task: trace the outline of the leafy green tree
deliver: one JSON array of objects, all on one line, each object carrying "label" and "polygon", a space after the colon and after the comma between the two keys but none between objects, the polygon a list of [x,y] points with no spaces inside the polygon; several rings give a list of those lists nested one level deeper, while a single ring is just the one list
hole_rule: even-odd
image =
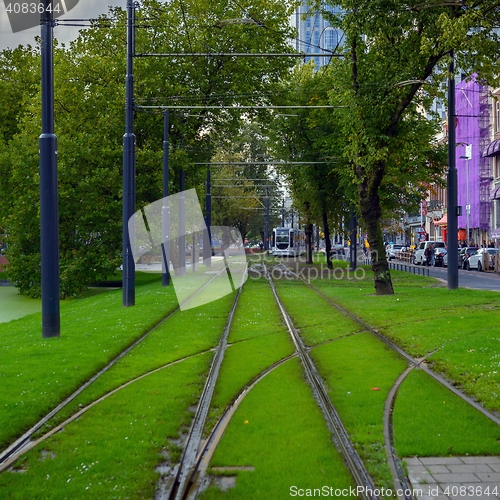
[{"label": "leafy green tree", "polygon": [[[306,221],[308,240],[312,241],[312,224],[315,223],[322,227],[325,235],[327,266],[332,269],[330,230],[331,226],[339,231],[350,206],[349,195],[349,186],[344,185],[344,180],[337,165],[339,158],[331,153],[335,145],[342,144],[342,140],[337,130],[337,122],[335,112],[331,109],[313,108],[309,109],[303,108],[278,116],[270,126],[270,139],[275,155],[291,163],[280,168],[280,172],[286,180],[288,186],[292,193],[295,205]],[[315,72],[313,63],[296,67],[290,78],[283,82],[280,104],[285,105],[319,106],[328,104],[328,93],[332,85],[331,74],[324,72]],[[310,251],[308,261],[312,261],[312,255]]]},{"label": "leafy green tree", "polygon": [[[246,10],[233,3],[195,0],[174,1],[167,4],[154,0],[145,0],[137,13],[137,53],[183,54],[164,57],[135,57],[136,104],[140,106],[177,105],[186,108],[171,113],[170,127],[171,193],[179,189],[179,174],[182,167],[186,174],[186,188],[203,186],[204,172],[194,163],[207,159],[209,129],[221,137],[232,137],[240,124],[241,110],[224,108],[266,103],[275,84],[291,64],[290,59],[229,57],[220,53],[263,52],[285,52],[291,30],[287,20],[292,8],[291,2],[255,2]],[[121,242],[122,139],[124,131],[125,34],[126,16],[122,9],[114,8],[67,46],[58,46],[55,51],[55,132],[58,138],[61,292],[62,297],[78,296],[91,282],[107,278],[115,272],[120,262]],[[7,83],[0,91],[11,103],[9,110],[1,109],[0,191],[11,201],[2,213],[0,224],[9,234],[9,275],[21,292],[33,296],[40,294],[38,137],[40,133],[39,57],[36,51],[21,48],[1,54],[0,78]],[[161,113],[138,107],[135,123],[137,142],[137,209],[162,197],[162,163],[163,119]]]},{"label": "leafy green tree", "polygon": [[[267,194],[269,194],[270,207],[276,207],[282,199],[282,193],[279,181],[269,159],[266,138],[262,134],[261,127],[258,122],[250,122],[245,119],[241,121],[239,132],[232,140],[223,140],[214,145],[217,151],[213,160],[226,165],[212,169],[213,195],[213,224],[234,226],[239,229],[244,239],[248,237],[264,239],[265,209]],[[279,223],[276,217],[276,210],[271,210],[270,215],[270,228]]]}]

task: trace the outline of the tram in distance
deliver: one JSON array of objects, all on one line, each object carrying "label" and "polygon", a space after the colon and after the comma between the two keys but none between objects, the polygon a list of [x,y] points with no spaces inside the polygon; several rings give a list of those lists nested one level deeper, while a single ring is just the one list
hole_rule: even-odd
[{"label": "tram in distance", "polygon": [[291,257],[299,255],[306,252],[306,240],[304,231],[293,227],[279,227],[273,228],[272,235],[272,244],[271,244],[273,256],[286,256]]}]

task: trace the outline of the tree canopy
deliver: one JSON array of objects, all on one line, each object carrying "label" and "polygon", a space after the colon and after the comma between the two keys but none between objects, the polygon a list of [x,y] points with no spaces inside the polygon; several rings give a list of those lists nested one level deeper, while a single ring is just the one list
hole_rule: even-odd
[{"label": "tree canopy", "polygon": [[[144,106],[176,105],[184,108],[171,112],[169,133],[171,146],[170,163],[171,194],[179,189],[179,172],[182,167],[186,174],[186,188],[203,186],[204,172],[194,163],[207,160],[209,136],[232,137],[239,128],[243,113],[236,106],[267,103],[275,85],[292,64],[288,58],[238,58],[227,54],[246,52],[286,52],[292,30],[287,22],[293,6],[288,2],[252,2],[252,7],[244,8],[232,2],[189,0],[165,2],[145,0],[137,12],[137,36],[135,66],[135,132],[137,140],[137,209],[162,197],[162,160],[163,122],[162,113]],[[76,296],[84,291],[89,283],[105,279],[117,271],[121,253],[122,141],[124,126],[126,12],[114,7],[68,45],[55,46],[55,132],[58,138],[61,292],[62,297]],[[3,205],[0,224],[8,234],[9,277],[22,293],[34,296],[40,295],[39,179],[38,140],[41,122],[39,48],[20,48],[0,54],[0,77],[5,84],[0,91],[8,105],[0,109],[0,190],[9,203]],[[171,54],[164,57],[151,57],[144,54]]]}]

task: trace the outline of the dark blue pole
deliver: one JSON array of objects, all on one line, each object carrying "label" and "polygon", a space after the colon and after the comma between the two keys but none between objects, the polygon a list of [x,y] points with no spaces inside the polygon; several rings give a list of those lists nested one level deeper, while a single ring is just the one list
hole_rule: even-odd
[{"label": "dark blue pole", "polygon": [[127,60],[125,133],[123,139],[123,226],[122,249],[122,301],[124,307],[135,306],[135,265],[132,254],[128,223],[135,211],[135,146],[134,123],[134,91],[133,58],[135,50],[135,4],[129,0],[127,4]]},{"label": "dark blue pole", "polygon": [[350,270],[355,271],[357,267],[357,234],[357,219],[353,208],[351,208],[350,219]]},{"label": "dark blue pole", "polygon": [[270,213],[269,215],[270,210],[269,189],[267,186],[266,189],[265,212],[265,226],[264,237],[265,239],[264,246],[266,253],[266,255],[269,255],[269,239],[270,221],[269,222]]},{"label": "dark blue pole", "polygon": [[212,203],[211,198],[211,176],[210,165],[208,165],[207,170],[206,186],[205,209],[205,222],[207,229],[205,233],[204,250],[204,260],[207,267],[211,267],[211,258],[212,254],[211,239]]},{"label": "dark blue pole", "polygon": [[185,201],[185,197],[184,193],[185,187],[185,173],[183,168],[181,166],[180,173],[180,187],[179,210],[179,275],[184,275],[186,271],[186,224]]},{"label": "dark blue pole", "polygon": [[42,110],[42,132],[39,139],[40,161],[40,226],[41,248],[41,285],[42,307],[42,338],[60,337],[60,309],[58,223],[57,143],[57,138],[54,131],[53,32],[53,21],[51,0],[43,0],[43,11],[40,18],[41,30],[41,72]]},{"label": "dark blue pole", "polygon": [[451,50],[451,61],[449,69],[450,75],[448,90],[448,149],[449,159],[447,177],[447,187],[448,233],[447,237],[448,247],[448,268],[447,272],[448,284],[448,289],[457,289],[459,285],[458,262],[458,215],[457,211],[458,207],[456,155],[455,102],[455,75],[454,52]]},{"label": "dark blue pole", "polygon": [[[166,286],[170,285],[169,258],[169,251],[170,211],[169,206],[165,203],[162,209],[162,248],[163,252],[162,281],[162,286]],[[163,196],[165,200],[169,195],[169,110],[164,110],[164,130],[163,153]]]}]

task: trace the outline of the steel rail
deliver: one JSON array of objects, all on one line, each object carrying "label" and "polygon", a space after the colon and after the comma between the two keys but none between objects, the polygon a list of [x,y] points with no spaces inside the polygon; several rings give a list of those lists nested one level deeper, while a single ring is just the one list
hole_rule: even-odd
[{"label": "steel rail", "polygon": [[437,381],[463,400],[494,422],[500,426],[500,418],[482,406],[476,401],[459,390],[450,382],[442,376],[432,370],[429,366],[410,355],[384,336],[374,327],[336,303],[329,297],[324,294],[282,263],[280,263],[287,271],[295,275],[308,286],[331,305],[348,317],[362,326],[368,331],[374,335],[392,349],[397,352],[409,362],[424,371]]},{"label": "steel rail", "polygon": [[274,363],[266,368],[251,380],[225,409],[213,428],[199,453],[198,457],[189,482],[189,489],[187,489],[182,500],[194,498],[202,485],[205,473],[208,468],[211,459],[231,419],[238,408],[248,394],[252,391],[255,386],[276,369],[291,359],[297,357],[296,352]]},{"label": "steel rail", "polygon": [[143,340],[180,310],[180,308],[188,303],[192,300],[200,293],[228,267],[226,265],[195,293],[182,304],[169,313],[146,332],[138,339],[114,358],[105,366],[77,389],[69,396],[41,419],[13,443],[0,453],[0,466],[22,452],[23,448],[29,445],[32,436],[38,431],[60,411],[70,403],[94,382],[116,364],[143,341]]},{"label": "steel rail", "polygon": [[366,500],[379,500],[375,493],[375,486],[362,460],[350,440],[347,432],[336,410],[331,401],[323,381],[317,370],[294,325],[279,297],[271,277],[264,264],[264,272],[269,282],[275,298],[293,341],[304,368],[309,383],[331,431],[335,442],[357,486],[361,488],[360,497]]},{"label": "steel rail", "polygon": [[136,347],[151,333],[174,315],[180,308],[178,307],[169,313],[161,320],[123,351],[114,358],[104,367],[97,373],[88,380],[63,401],[41,419],[6,449],[0,453],[0,467],[5,461],[9,460],[24,448],[30,441],[32,436],[40,429],[61,410],[71,402],[94,382],[116,364],[132,350]]},{"label": "steel rail", "polygon": [[165,365],[161,366],[130,380],[100,397],[81,409],[34,441],[30,441],[7,460],[0,465],[0,473],[12,465],[17,459],[55,434],[63,429],[68,425],[76,420],[93,408],[117,393],[127,388],[131,385],[161,371],[176,365],[194,357],[201,355],[214,350],[213,348],[208,350],[201,352],[170,362]]}]

